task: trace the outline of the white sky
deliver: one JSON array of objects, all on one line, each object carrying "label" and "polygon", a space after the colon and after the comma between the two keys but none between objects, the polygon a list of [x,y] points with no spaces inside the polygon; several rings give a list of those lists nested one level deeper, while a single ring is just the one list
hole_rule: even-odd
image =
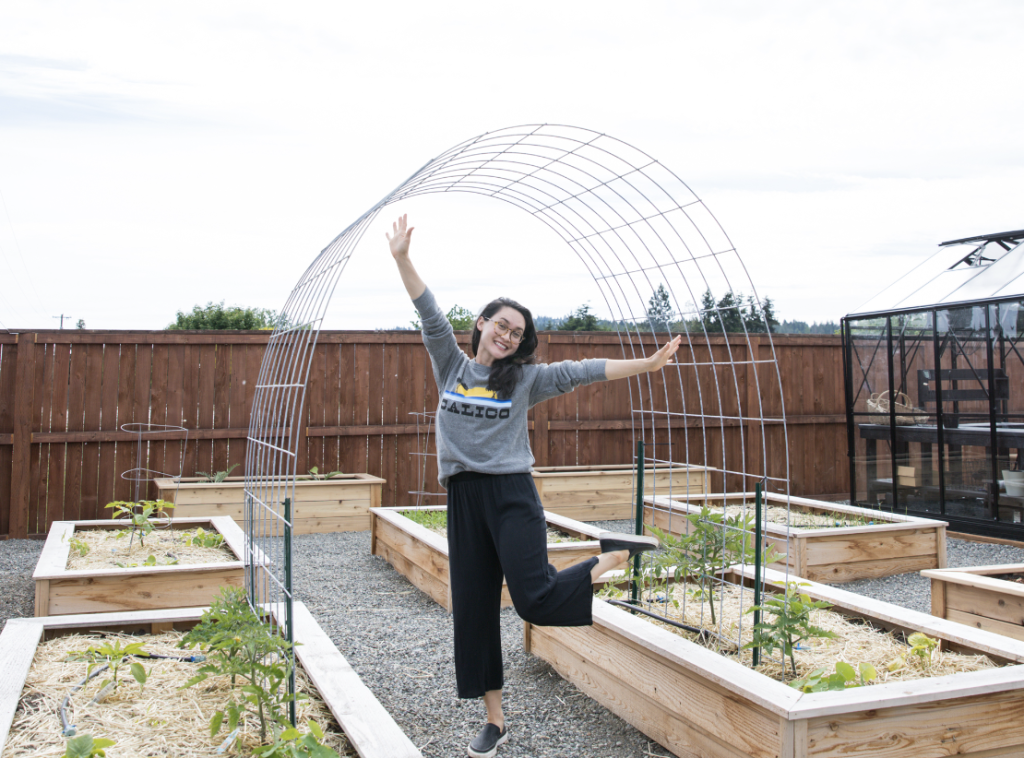
[{"label": "white sky", "polygon": [[[433,156],[475,134],[521,123],[565,123],[605,132],[647,151],[685,180],[713,211],[737,247],[760,294],[774,299],[779,319],[839,320],[950,238],[1023,228],[1024,160],[1022,78],[1024,2],[957,2],[537,2],[499,3],[463,2],[61,2],[6,0],[0,7],[0,321],[7,328],[54,328],[61,312],[98,329],[162,329],[179,310],[212,301],[280,309],[302,271],[334,236]],[[583,268],[544,225],[502,203],[459,195],[420,199],[392,209],[409,212],[416,227],[413,254],[441,302],[475,308],[498,294],[512,296],[542,315],[562,315],[587,300],[601,303]],[[386,250],[384,218],[368,233],[334,297],[328,328],[391,328],[414,316]]]}]

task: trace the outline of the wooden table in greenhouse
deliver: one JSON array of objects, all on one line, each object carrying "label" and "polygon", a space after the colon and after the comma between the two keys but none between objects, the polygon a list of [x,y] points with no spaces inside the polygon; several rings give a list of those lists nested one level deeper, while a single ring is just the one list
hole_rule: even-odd
[{"label": "wooden table in greenhouse", "polygon": [[[921,483],[914,487],[938,491],[938,473],[931,465],[933,444],[939,444],[939,428],[935,425],[896,425],[894,439],[889,424],[857,424],[861,436],[866,442],[866,472],[868,497],[877,492],[891,492],[892,478],[880,479],[877,473],[877,441],[894,441],[897,451],[897,460],[907,457],[909,442],[921,444],[921,459],[928,462],[928,466],[921,471]],[[988,424],[975,426],[962,426],[955,428],[942,428],[942,444],[953,447],[977,447],[992,448],[992,431]],[[996,425],[995,436],[997,449],[1016,449],[1019,458],[1024,450],[1024,426],[1009,428]],[[1000,506],[1016,509],[1024,508],[1020,499],[999,495]],[[989,492],[971,492],[967,494],[985,499],[991,511],[996,509],[996,503]],[[947,486],[946,491],[958,495],[961,491]]]}]

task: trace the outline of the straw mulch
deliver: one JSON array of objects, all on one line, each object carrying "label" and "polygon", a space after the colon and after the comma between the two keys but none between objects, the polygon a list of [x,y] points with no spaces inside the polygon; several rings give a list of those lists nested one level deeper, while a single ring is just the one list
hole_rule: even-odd
[{"label": "straw mulch", "polygon": [[[784,506],[768,505],[762,507],[763,521],[798,528],[837,528],[863,526],[875,523],[890,523],[886,521],[875,521],[851,514],[836,511],[818,512],[804,511],[795,506],[788,509]],[[753,519],[755,508],[753,501],[743,505],[731,505],[726,508],[726,515],[731,517],[745,515]],[[722,512],[721,507],[708,506],[712,512]]]},{"label": "straw mulch", "polygon": [[[91,703],[110,671],[103,672],[74,694],[67,710],[68,722],[77,726],[77,734],[115,740],[116,744],[106,749],[107,758],[123,758],[143,756],[186,756],[249,755],[252,748],[259,745],[259,723],[254,719],[245,722],[237,740],[225,753],[216,752],[229,733],[225,726],[211,739],[208,724],[213,713],[228,703],[230,682],[225,678],[212,678],[182,691],[177,688],[195,674],[201,664],[167,660],[137,659],[149,673],[142,691],[125,664],[119,672],[116,692],[98,704]],[[2,758],[64,756],[66,745],[57,711],[65,695],[87,675],[88,662],[66,660],[71,652],[84,650],[116,635],[87,634],[63,637],[41,643],[34,658]],[[340,729],[300,668],[297,673],[297,687],[311,697],[298,703],[298,720],[304,733],[307,720],[316,720],[326,733],[326,744],[346,757],[355,755]],[[185,655],[199,651],[179,650],[176,646],[183,633],[170,632],[143,638],[124,636],[122,644],[145,640],[145,652],[154,654]]]},{"label": "straw mulch", "polygon": [[[934,651],[930,660],[922,661],[909,653],[910,648],[901,637],[863,622],[859,623],[830,610],[816,610],[811,612],[811,624],[834,633],[837,637],[806,640],[795,653],[798,679],[819,668],[826,668],[832,674],[838,661],[849,663],[856,669],[861,662],[871,663],[877,671],[877,683],[913,680],[992,668],[998,665],[986,656]],[[665,590],[645,593],[649,610],[697,628],[706,629],[720,635],[721,640],[712,637],[704,643],[747,665],[752,666],[752,650],[737,650],[753,639],[753,613],[745,613],[754,605],[752,589],[741,590],[733,585],[718,586],[715,592],[716,623],[712,624],[708,607],[686,593],[694,589],[693,585],[677,584],[669,589],[669,597],[679,602],[679,609],[666,600]],[[782,679],[782,656],[777,649],[772,659],[762,660],[757,670],[775,679]],[[653,623],[696,642],[697,636],[687,631],[647,618]],[[786,659],[785,681],[794,679],[790,662]],[[770,622],[774,616],[762,612],[762,621]],[[890,663],[896,668],[889,672]]]},{"label": "straw mulch", "polygon": [[186,538],[196,535],[196,530],[157,529],[144,538],[144,545],[140,545],[139,534],[132,537],[130,532],[121,537],[117,537],[118,530],[100,529],[76,529],[72,538],[83,541],[89,549],[84,557],[72,546],[66,568],[72,570],[118,568],[117,563],[122,563],[126,567],[137,564],[141,567],[150,555],[154,555],[158,566],[172,564],[177,558],[177,565],[189,565],[237,561],[236,557],[226,545],[209,548],[184,544]]}]

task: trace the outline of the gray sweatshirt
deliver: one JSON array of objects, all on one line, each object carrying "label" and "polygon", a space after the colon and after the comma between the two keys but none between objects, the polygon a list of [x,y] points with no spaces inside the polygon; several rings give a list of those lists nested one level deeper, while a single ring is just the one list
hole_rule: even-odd
[{"label": "gray sweatshirt", "polygon": [[571,391],[581,385],[606,380],[605,359],[592,359],[545,364],[523,365],[520,379],[511,398],[499,399],[496,393],[487,389],[490,368],[474,362],[458,346],[451,326],[428,288],[413,304],[421,316],[423,339],[430,357],[440,399],[435,425],[440,485],[447,490],[447,479],[463,470],[491,474],[529,473],[535,460],[529,445],[527,412],[532,406]]}]

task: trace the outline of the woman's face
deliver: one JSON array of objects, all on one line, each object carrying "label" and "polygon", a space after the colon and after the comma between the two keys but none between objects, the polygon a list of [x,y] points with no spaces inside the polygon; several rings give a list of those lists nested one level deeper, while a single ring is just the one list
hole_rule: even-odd
[{"label": "woman's face", "polygon": [[517,336],[525,330],[526,324],[524,316],[516,309],[508,306],[504,306],[487,320],[483,317],[478,318],[477,326],[481,331],[477,359],[479,363],[489,366],[496,360],[506,358],[514,354],[519,348],[519,341],[514,339],[513,332]]}]

